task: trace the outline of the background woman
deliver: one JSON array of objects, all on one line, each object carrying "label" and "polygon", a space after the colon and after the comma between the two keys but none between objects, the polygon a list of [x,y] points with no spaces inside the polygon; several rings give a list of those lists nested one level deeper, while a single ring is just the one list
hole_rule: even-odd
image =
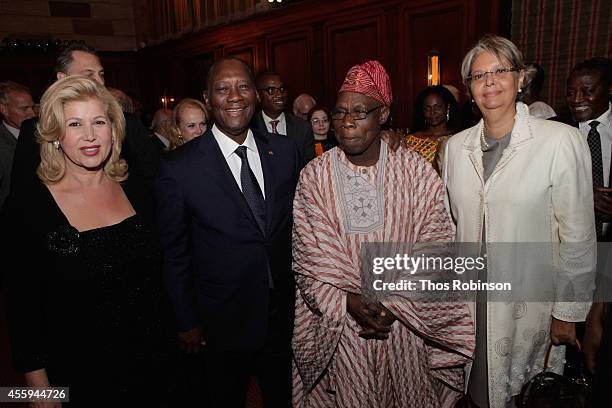
[{"label": "background woman", "polygon": [[[470,374],[468,394],[476,407],[501,407],[512,406],[513,397],[519,394],[523,385],[543,369],[544,357],[549,344],[575,343],[575,322],[584,321],[589,303],[564,302],[554,293],[538,302],[523,298],[518,290],[536,287],[544,292],[554,292],[552,282],[571,275],[577,283],[582,277],[589,288],[594,265],[593,248],[595,234],[589,147],[575,128],[530,116],[526,104],[515,102],[524,80],[522,54],[513,43],[502,37],[486,35],[465,56],[462,66],[462,77],[483,118],[477,125],[454,136],[448,140],[444,172],[450,206],[456,225],[456,242],[483,242],[483,250],[488,254],[486,276],[492,278],[509,269],[515,282],[521,282],[521,288],[513,288],[513,302],[487,302],[487,295],[480,292],[476,310],[477,341],[474,364]],[[528,243],[533,248],[548,242],[553,249],[540,257],[533,258],[524,253],[512,257],[492,243]],[[551,369],[559,373],[563,368],[564,347],[553,347],[549,363]],[[548,286],[537,280],[545,269],[554,270]],[[568,243],[588,244],[581,249]]]},{"label": "background woman", "polygon": [[[146,196],[140,192],[141,180],[127,180],[127,164],[119,156],[124,135],[124,117],[118,104],[104,87],[85,77],[69,76],[54,83],[44,94],[38,130],[41,160],[38,170],[40,181],[8,199],[5,222],[11,238],[6,254],[18,268],[7,271],[8,316],[15,368],[25,374],[27,386],[70,386],[70,406],[115,406],[137,400],[148,407],[163,403],[165,386],[163,361],[167,353],[160,271],[161,255],[149,218],[151,211]],[[162,395],[153,397],[151,390],[160,390]]]},{"label": "background woman", "polygon": [[541,100],[541,91],[544,84],[545,76],[544,70],[541,65],[534,63],[526,64],[525,78],[526,86],[519,96],[520,101],[528,105],[529,109],[531,115],[539,118],[546,119],[556,116],[556,113],[551,106]]},{"label": "background woman", "polygon": [[338,145],[333,132],[330,128],[330,114],[328,109],[320,105],[315,105],[309,112],[307,118],[312,127],[314,136],[315,150],[317,157],[322,155],[326,151]]},{"label": "background woman", "polygon": [[190,141],[206,132],[208,120],[205,105],[201,102],[192,98],[187,98],[180,101],[174,109],[173,117],[171,142],[169,148],[170,150],[178,146]]},{"label": "background woman", "polygon": [[406,145],[419,153],[437,168],[435,160],[437,152],[442,149],[439,148],[446,139],[459,130],[460,122],[458,113],[457,102],[451,92],[442,85],[428,87],[419,93],[415,102],[413,117],[413,133],[407,136],[405,140]]}]

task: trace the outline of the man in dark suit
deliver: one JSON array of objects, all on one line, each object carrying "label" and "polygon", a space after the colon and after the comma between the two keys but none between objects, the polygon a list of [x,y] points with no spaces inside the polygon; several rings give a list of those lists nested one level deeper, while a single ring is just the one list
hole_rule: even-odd
[{"label": "man in dark suit", "polygon": [[30,91],[27,87],[11,81],[0,82],[0,111],[2,118],[2,122],[0,125],[0,210],[9,192],[10,182],[13,158],[21,126],[23,122],[35,116],[34,109],[34,103],[32,99]]},{"label": "man in dark suit", "polygon": [[315,157],[314,138],[311,125],[305,121],[290,114],[285,112],[288,94],[288,90],[281,78],[277,73],[266,71],[258,75],[255,81],[261,107],[261,111],[254,116],[251,126],[263,132],[275,133],[286,136],[295,141],[301,158],[304,165]]},{"label": "man in dark suit", "polygon": [[291,405],[291,341],[295,292],[291,264],[292,203],[301,165],[296,146],[292,139],[248,128],[258,99],[252,74],[246,63],[232,57],[226,57],[216,62],[210,69],[208,88],[205,98],[216,124],[202,136],[162,157],[156,188],[159,227],[164,257],[164,276],[177,321],[179,343],[186,352],[204,352],[206,379],[206,399],[210,407],[244,407],[246,384],[252,374],[258,379],[265,407],[287,407]]},{"label": "man in dark suit", "polygon": [[[558,116],[550,119],[578,128],[587,141],[591,152],[594,204],[596,218],[597,240],[601,242],[612,241],[612,189],[610,185],[612,178],[611,158],[612,154],[612,113],[610,99],[612,92],[612,61],[608,58],[597,57],[580,62],[573,68],[567,81],[566,100],[570,115],[566,117]],[[605,406],[609,400],[608,389],[612,376],[611,364],[612,358],[612,319],[610,303],[606,303],[609,299],[609,273],[605,268],[610,265],[610,250],[604,246],[598,246],[598,260],[597,289],[594,302],[587,317],[583,345],[586,358],[586,366],[594,375],[592,381],[591,406]],[[572,352],[566,357],[569,361],[579,359]]]},{"label": "man in dark suit", "polygon": [[606,236],[610,237],[610,224],[612,220],[612,189],[610,185],[612,173],[611,159],[612,155],[612,112],[610,99],[612,94],[612,61],[608,58],[595,57],[579,63],[573,68],[567,81],[566,101],[570,112],[570,117],[562,117],[558,116],[550,119],[568,124],[579,129],[587,141],[591,151],[593,178],[593,190],[598,242],[604,240]]},{"label": "man in dark suit", "polygon": [[[137,117],[130,113],[124,113],[126,121],[125,136],[122,148],[122,156],[128,164],[130,176],[142,179],[147,185],[152,183],[156,173],[159,159],[159,151],[153,143],[147,131]],[[16,147],[11,178],[11,190],[16,191],[32,182],[37,182],[36,170],[40,162],[39,146],[35,138],[36,124],[36,119],[30,119],[23,122]],[[104,86],[104,70],[94,49],[83,44],[76,43],[63,50],[57,58],[55,70],[57,79],[72,75],[81,75],[86,76]]]},{"label": "man in dark suit", "polygon": [[170,109],[160,108],[154,113],[151,126],[153,133],[151,137],[154,143],[159,149],[159,150],[168,149],[170,142],[170,135],[172,124],[172,119],[173,111]]}]

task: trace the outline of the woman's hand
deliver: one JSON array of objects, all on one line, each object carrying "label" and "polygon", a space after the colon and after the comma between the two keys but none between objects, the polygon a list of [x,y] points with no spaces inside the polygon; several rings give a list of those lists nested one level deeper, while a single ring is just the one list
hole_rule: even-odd
[{"label": "woman's hand", "polygon": [[405,134],[399,130],[382,130],[380,134],[381,139],[385,141],[392,152],[397,151],[400,146]]},{"label": "woman's hand", "polygon": [[[44,368],[25,373],[26,384],[28,387],[45,388],[49,388],[50,386],[48,378]],[[29,402],[28,407],[31,408],[61,408],[61,403],[55,401],[51,402],[39,401]]]},{"label": "woman's hand", "polygon": [[30,387],[38,387],[45,388],[50,386],[46,372],[44,368],[36,370],[25,373],[26,386]]},{"label": "woman's hand", "polygon": [[28,404],[28,408],[61,408],[61,402],[57,402],[55,401],[51,402],[41,401],[37,401],[33,402],[29,402]]},{"label": "woman's hand", "polygon": [[576,345],[576,332],[575,323],[571,322],[566,322],[552,317],[550,329],[550,336],[552,343],[556,346],[561,344],[565,344]]}]

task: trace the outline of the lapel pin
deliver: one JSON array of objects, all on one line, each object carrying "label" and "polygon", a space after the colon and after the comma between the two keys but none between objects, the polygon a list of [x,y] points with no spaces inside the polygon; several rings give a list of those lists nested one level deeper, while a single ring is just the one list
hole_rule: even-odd
[{"label": "lapel pin", "polygon": [[268,155],[273,156],[274,154],[275,153],[271,150],[269,150],[268,153]]}]

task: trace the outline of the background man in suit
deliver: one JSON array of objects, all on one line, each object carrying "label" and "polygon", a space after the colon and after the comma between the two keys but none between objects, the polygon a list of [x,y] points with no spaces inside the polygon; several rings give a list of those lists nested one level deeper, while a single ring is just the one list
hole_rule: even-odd
[{"label": "background man in suit", "polygon": [[304,165],[309,161],[315,157],[314,142],[314,138],[311,126],[305,121],[285,112],[288,94],[288,89],[278,74],[273,72],[263,72],[258,75],[255,82],[261,105],[261,112],[257,113],[253,119],[252,125],[260,131],[284,135],[294,140],[296,144]]},{"label": "background man in suit", "polygon": [[156,188],[159,227],[164,256],[164,276],[176,317],[179,343],[186,352],[198,352],[203,343],[208,407],[244,407],[246,384],[250,375],[256,375],[266,407],[287,407],[291,405],[291,341],[295,292],[291,264],[292,203],[301,164],[295,144],[292,139],[248,128],[258,100],[252,74],[246,63],[232,57],[226,57],[216,62],[210,69],[206,103],[210,107],[215,124],[206,134],[162,157]]},{"label": "background man in suit", "polygon": [[612,114],[610,98],[612,94],[612,62],[609,58],[595,57],[579,63],[573,68],[567,81],[566,101],[570,112],[570,117],[556,117],[551,119],[577,127],[587,140],[591,151],[593,178],[594,203],[596,219],[597,237],[600,242],[609,229],[612,220],[612,188],[610,188],[612,147]]},{"label": "background man in suit", "polygon": [[[594,205],[596,219],[597,241],[612,241],[612,229],[610,225],[612,218],[611,158],[612,154],[612,113],[610,99],[612,92],[612,61],[608,58],[595,57],[579,63],[573,68],[567,81],[566,101],[569,109],[570,116],[551,118],[578,128],[587,141],[591,152],[593,179]],[[612,376],[611,364],[612,356],[612,309],[609,303],[602,303],[602,294],[604,300],[609,299],[609,279],[603,265],[609,265],[609,253],[600,250],[606,247],[599,246],[598,251],[597,295],[587,318],[583,349],[585,353],[587,368],[595,374],[593,381],[592,406],[604,406],[609,399],[607,390]]]},{"label": "background man in suit", "polygon": [[29,89],[24,86],[11,81],[0,83],[0,112],[2,115],[2,122],[0,125],[0,210],[9,192],[11,172],[15,148],[22,123],[26,120],[34,117],[34,104]]},{"label": "background man in suit", "polygon": [[123,112],[131,113],[133,114],[135,112],[134,105],[132,100],[126,93],[119,89],[115,88],[107,87],[107,89],[120,105]]},{"label": "background man in suit", "polygon": [[[137,117],[132,114],[124,112],[126,121],[125,137],[122,148],[122,156],[128,164],[130,176],[140,178],[147,184],[152,184],[156,172],[159,159],[159,151],[153,143],[147,131]],[[11,191],[15,191],[33,182],[37,182],[36,170],[40,161],[39,146],[35,139],[36,119],[30,119],[23,122],[15,152],[11,180]],[[99,83],[104,85],[104,70],[94,49],[84,44],[76,43],[64,49],[57,58],[55,70],[57,79],[72,75],[81,75],[86,76]]]},{"label": "background man in suit", "polygon": [[307,121],[308,114],[312,108],[316,105],[316,101],[310,94],[302,93],[295,98],[293,105],[293,113],[295,116]]},{"label": "background man in suit", "polygon": [[170,143],[170,134],[171,130],[172,118],[173,111],[171,109],[159,108],[155,113],[152,120],[151,127],[153,131],[152,139],[157,147],[161,150],[169,147]]}]

